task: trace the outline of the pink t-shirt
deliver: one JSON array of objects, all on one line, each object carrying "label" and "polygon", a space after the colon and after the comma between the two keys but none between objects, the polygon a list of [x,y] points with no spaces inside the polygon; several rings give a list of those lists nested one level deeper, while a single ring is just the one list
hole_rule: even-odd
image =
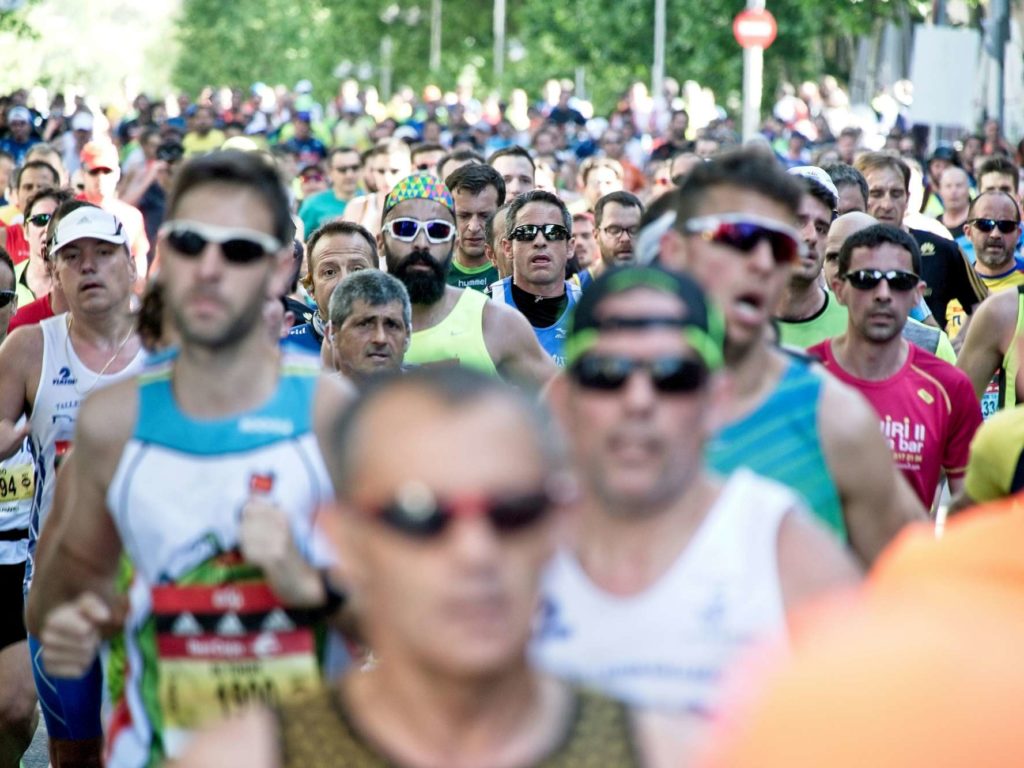
[{"label": "pink t-shirt", "polygon": [[852,376],[839,365],[832,353],[831,339],[807,349],[808,353],[820,359],[831,373],[863,394],[880,416],[883,436],[888,440],[895,462],[924,504],[930,507],[934,499],[941,469],[952,479],[963,478],[967,464],[970,443],[982,420],[981,406],[968,377],[962,371],[910,343],[907,359],[901,369],[892,377],[878,381],[863,380]]}]

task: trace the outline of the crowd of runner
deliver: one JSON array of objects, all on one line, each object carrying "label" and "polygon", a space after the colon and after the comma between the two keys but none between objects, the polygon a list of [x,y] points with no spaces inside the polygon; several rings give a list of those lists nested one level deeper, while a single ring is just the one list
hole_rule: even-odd
[{"label": "crowd of runner", "polygon": [[635,84],[605,117],[556,80],[541,100],[477,101],[468,90],[401,92],[386,102],[349,81],[324,105],[307,82],[154,101],[138,95],[128,113],[22,90],[0,99],[0,704],[0,768],[17,767],[43,714],[52,766],[571,766],[1008,765],[1024,758],[1024,734],[1012,720],[1011,693],[1018,693],[1020,492],[1024,489],[1024,271],[1020,154],[992,120],[954,144],[931,146],[893,93],[857,110],[833,78],[781,90],[761,133],[744,143],[711,96],[692,83],[654,99]]}]

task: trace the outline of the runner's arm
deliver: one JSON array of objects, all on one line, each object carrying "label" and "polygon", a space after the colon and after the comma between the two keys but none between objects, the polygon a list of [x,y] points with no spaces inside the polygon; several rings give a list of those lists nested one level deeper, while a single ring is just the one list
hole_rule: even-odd
[{"label": "runner's arm", "polygon": [[819,411],[819,427],[826,460],[839,493],[851,547],[863,565],[869,566],[899,531],[909,522],[927,520],[927,513],[907,482],[893,464],[891,453],[880,432],[878,416],[858,393],[836,380],[827,380],[824,385]]},{"label": "runner's arm", "polygon": [[[70,465],[62,481],[68,484],[60,494],[61,508],[56,510],[60,524],[47,537],[46,548],[31,589],[27,609],[27,621],[33,632],[42,632],[51,611],[76,601],[84,593],[93,593],[110,606],[112,615],[117,615],[114,586],[122,547],[120,536],[106,505],[106,493],[123,450],[134,425],[137,396],[135,381],[127,381],[97,392],[83,402],[77,418],[74,454],[78,457]],[[73,511],[64,507],[73,504]]]},{"label": "runner's arm", "polygon": [[484,308],[483,327],[486,346],[501,376],[505,379],[537,391],[541,390],[558,372],[558,368],[541,346],[529,323],[521,313],[505,305],[488,301]]},{"label": "runner's arm", "polygon": [[29,425],[17,429],[15,425],[22,415],[29,412],[29,375],[40,368],[42,357],[42,332],[37,326],[17,330],[8,336],[0,346],[0,460],[4,460],[16,453],[25,437],[29,434]]},{"label": "runner's arm", "polygon": [[1017,292],[1004,292],[993,296],[981,304],[973,316],[972,321],[960,334],[965,339],[959,353],[957,365],[970,378],[976,394],[981,399],[995,372],[1001,367],[1006,341],[1005,328],[1016,328]]},{"label": "runner's arm", "polygon": [[279,726],[276,719],[269,710],[262,708],[252,708],[196,735],[181,758],[167,762],[167,768],[277,768],[281,767]]}]

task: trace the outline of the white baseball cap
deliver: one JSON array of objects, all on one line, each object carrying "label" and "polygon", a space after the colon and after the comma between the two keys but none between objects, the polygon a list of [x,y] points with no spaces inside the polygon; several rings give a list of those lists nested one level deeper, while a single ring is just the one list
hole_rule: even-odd
[{"label": "white baseball cap", "polygon": [[114,215],[102,209],[92,206],[84,206],[73,211],[59,221],[49,249],[51,256],[62,248],[79,239],[92,238],[119,245],[128,245],[128,237],[123,225]]},{"label": "white baseball cap", "polygon": [[816,183],[823,188],[831,195],[833,202],[832,206],[833,210],[838,207],[839,195],[838,190],[826,171],[819,167],[807,165],[790,168],[787,172],[792,175],[804,178]]}]

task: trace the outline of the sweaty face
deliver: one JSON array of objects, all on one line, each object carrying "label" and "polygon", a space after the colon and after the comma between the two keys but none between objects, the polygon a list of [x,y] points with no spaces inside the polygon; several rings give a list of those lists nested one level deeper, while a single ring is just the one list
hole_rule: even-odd
[{"label": "sweaty face", "polygon": [[464,189],[458,189],[452,194],[455,203],[457,235],[457,246],[464,261],[470,264],[476,264],[485,258],[485,228],[487,219],[495,213],[498,207],[498,193],[496,187],[488,186],[476,194]]},{"label": "sweaty face", "polygon": [[347,376],[357,378],[386,371],[394,371],[400,368],[410,339],[411,329],[406,327],[401,303],[397,301],[381,305],[371,305],[360,298],[353,303],[352,311],[339,328],[332,330],[331,343],[336,368]]},{"label": "sweaty face", "polygon": [[979,195],[992,190],[998,190],[1006,193],[1012,196],[1017,203],[1020,204],[1020,198],[1016,181],[1011,175],[998,172],[991,172],[986,174],[979,179],[978,188]]},{"label": "sweaty face", "polygon": [[81,238],[64,246],[54,255],[55,279],[63,291],[73,315],[84,314],[101,314],[123,307],[128,301],[136,275],[135,264],[126,246],[114,244],[92,238]]},{"label": "sweaty face", "polygon": [[908,203],[908,195],[902,174],[895,168],[886,167],[869,170],[864,174],[868,183],[869,191],[867,213],[873,216],[881,223],[901,227]]},{"label": "sweaty face", "polygon": [[534,167],[527,158],[515,155],[505,155],[494,159],[492,166],[502,177],[506,186],[506,199],[510,201],[516,197],[530,191],[535,188],[534,177]]},{"label": "sweaty face", "polygon": [[379,401],[357,431],[352,450],[359,460],[352,477],[350,514],[333,518],[332,537],[339,545],[339,561],[347,565],[349,580],[367,606],[361,622],[371,647],[394,663],[429,669],[433,677],[482,678],[523,663],[537,605],[540,575],[554,548],[552,516],[512,532],[498,534],[485,517],[475,514],[454,518],[437,537],[424,540],[404,534],[373,518],[373,511],[414,490],[438,499],[473,504],[528,494],[543,488],[548,474],[536,438],[523,415],[502,399],[487,397],[452,407],[423,392],[400,390]]},{"label": "sweaty face", "polygon": [[[662,394],[654,387],[648,371],[634,371],[618,391],[590,390],[567,378],[568,393],[560,406],[577,467],[587,491],[600,501],[623,514],[639,514],[660,509],[680,496],[700,467],[702,448],[708,427],[709,398],[706,390],[685,394]],[[602,331],[595,347],[587,355],[606,355],[644,361],[683,356],[697,358],[677,328],[653,327],[640,330]],[[648,289],[637,289],[607,298],[599,307],[600,318],[683,317],[684,307],[677,297]]]},{"label": "sweaty face", "polygon": [[618,203],[608,203],[603,208],[601,225],[597,230],[596,239],[602,259],[607,267],[630,264],[635,262],[634,246],[642,214],[640,209],[634,206],[622,205]]},{"label": "sweaty face", "polygon": [[[262,320],[265,302],[273,289],[283,289],[283,283],[292,268],[291,248],[287,254],[267,254],[251,263],[237,264],[226,261],[219,245],[210,242],[198,255],[191,256],[177,252],[164,236],[158,242],[162,260],[160,276],[164,286],[164,300],[184,341],[202,347],[217,349],[235,346],[253,333],[260,333],[266,327]],[[218,182],[213,182],[191,189],[179,202],[176,210],[167,214],[169,218],[194,221],[212,226],[248,229],[274,236],[273,215],[261,196],[240,186]]]},{"label": "sweaty face", "polygon": [[[891,288],[886,280],[882,280],[875,288],[865,290],[854,288],[846,279],[839,282],[839,297],[848,309],[850,320],[850,332],[867,341],[882,344],[890,341],[900,335],[911,310],[920,300],[923,283],[909,291],[898,291]],[[855,248],[852,254],[848,273],[863,269],[894,270],[913,272],[911,254],[904,249],[893,244],[885,243],[875,248]]]},{"label": "sweaty face", "polygon": [[[564,282],[566,262],[573,249],[573,239],[548,241],[539,230],[532,241],[507,240],[504,245],[511,255],[516,284],[527,291],[539,294]],[[553,205],[541,202],[531,202],[519,210],[514,227],[531,224],[541,226],[548,224],[564,226],[564,219],[560,209]]]},{"label": "sweaty face", "polygon": [[430,200],[418,199],[402,201],[390,211],[385,219],[382,233],[378,237],[378,245],[385,258],[388,272],[403,282],[407,289],[413,304],[434,304],[442,297],[454,251],[454,239],[441,243],[430,243],[422,225],[411,243],[394,238],[387,223],[397,218],[412,218],[422,222],[441,218],[454,226],[454,217],[446,206]]},{"label": "sweaty face", "polygon": [[337,284],[349,274],[360,270],[376,268],[376,259],[368,241],[358,234],[338,234],[321,237],[315,245],[312,257],[313,269],[312,276],[313,294],[322,318],[327,317],[330,298]]},{"label": "sweaty face", "polygon": [[[964,229],[973,246],[979,270],[989,274],[996,275],[1013,268],[1016,245],[1020,236],[1019,215],[1015,205],[1006,195],[996,193],[981,196],[975,203],[970,219]],[[1018,222],[1018,226],[1009,233],[1002,233],[997,226],[987,233],[971,221],[978,219],[1010,220]]]},{"label": "sweaty face", "polygon": [[824,258],[827,238],[832,219],[832,211],[817,198],[805,192],[801,200],[797,220],[801,236],[807,248],[805,254],[792,270],[791,279],[810,283],[818,278]]}]

